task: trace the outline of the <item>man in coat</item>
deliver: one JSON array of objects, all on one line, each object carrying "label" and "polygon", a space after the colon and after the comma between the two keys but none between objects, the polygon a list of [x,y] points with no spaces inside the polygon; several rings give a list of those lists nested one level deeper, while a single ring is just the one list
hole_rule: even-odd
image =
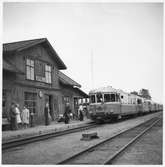
[{"label": "man in coat", "polygon": [[16,114],[16,106],[14,102],[12,102],[10,109],[9,115],[10,119],[10,126],[11,130],[17,130],[18,129],[17,125]]},{"label": "man in coat", "polygon": [[69,103],[66,103],[66,105],[64,115],[64,120],[65,124],[68,124],[70,119],[69,115],[70,113],[70,108]]},{"label": "man in coat", "polygon": [[49,103],[47,102],[45,106],[44,112],[45,118],[45,124],[46,126],[50,124],[50,119],[49,121],[50,114]]}]

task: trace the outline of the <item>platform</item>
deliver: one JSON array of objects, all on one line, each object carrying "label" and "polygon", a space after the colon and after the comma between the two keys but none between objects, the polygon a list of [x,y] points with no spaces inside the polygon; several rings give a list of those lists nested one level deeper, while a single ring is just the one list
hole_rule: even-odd
[{"label": "platform", "polygon": [[88,119],[84,119],[84,121],[74,120],[70,121],[70,123],[68,124],[63,123],[65,122],[51,122],[51,124],[47,126],[43,125],[39,125],[34,127],[31,127],[26,129],[22,129],[11,131],[13,130],[6,131],[2,131],[2,142],[4,142],[16,139],[20,139],[26,137],[28,137],[40,134],[48,133],[52,132],[56,132],[66,130],[70,128],[73,128],[81,126],[86,124],[92,122],[92,121]]}]

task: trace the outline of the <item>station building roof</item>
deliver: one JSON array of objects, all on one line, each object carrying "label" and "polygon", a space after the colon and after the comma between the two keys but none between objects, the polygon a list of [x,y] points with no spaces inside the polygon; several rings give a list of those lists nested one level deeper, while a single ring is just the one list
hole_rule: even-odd
[{"label": "station building roof", "polygon": [[67,68],[63,61],[60,58],[49,42],[47,39],[48,38],[39,38],[41,39],[36,39],[30,40],[20,41],[16,42],[8,43],[3,44],[3,53],[12,53],[21,51],[28,48],[32,47],[36,45],[41,44],[46,47],[46,49],[52,54],[50,54],[57,63],[59,69],[65,69]]},{"label": "station building roof", "polygon": [[[4,55],[7,54],[13,54],[17,52],[21,51],[25,49],[27,49],[36,45],[41,44],[50,52],[54,59],[57,63],[59,70],[62,70],[67,68],[66,66],[60,58],[47,39],[48,38],[41,38],[39,39],[27,40],[3,44],[3,51]],[[88,95],[80,89],[81,85],[66,75],[60,71],[59,72],[59,79],[61,83],[65,85],[69,85],[73,87],[75,91],[76,91],[80,94],[85,97],[88,97]],[[4,56],[3,61],[3,70],[9,71],[12,72],[21,73],[25,73],[19,70],[12,64],[6,61]]]},{"label": "station building roof", "polygon": [[69,85],[73,87],[74,91],[75,91],[79,94],[83,96],[84,98],[88,98],[89,97],[88,94],[87,94],[83,91],[80,89],[81,85],[66,75],[60,71],[59,72],[59,78],[61,83],[65,85]]},{"label": "station building roof", "polygon": [[61,82],[62,83],[66,85],[75,86],[79,87],[80,89],[81,85],[66,75],[60,71],[59,72],[59,78]]},{"label": "station building roof", "polygon": [[75,91],[80,92],[78,93],[84,97],[84,98],[88,98],[89,97],[88,94],[87,94],[79,88],[74,88]]}]

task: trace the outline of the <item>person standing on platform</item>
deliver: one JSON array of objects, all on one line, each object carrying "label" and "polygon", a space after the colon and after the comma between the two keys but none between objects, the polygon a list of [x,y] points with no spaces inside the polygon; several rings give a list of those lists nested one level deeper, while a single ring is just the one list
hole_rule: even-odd
[{"label": "person standing on platform", "polygon": [[47,102],[45,106],[44,112],[45,116],[45,124],[46,126],[50,124],[49,116],[50,118],[49,114],[50,115],[49,103]]},{"label": "person standing on platform", "polygon": [[79,110],[79,120],[82,121],[83,121],[83,116],[84,118],[83,113],[83,108],[82,104],[80,104],[79,108],[78,112]]},{"label": "person standing on platform", "polygon": [[34,112],[32,111],[30,111],[30,127],[33,127],[34,125]]},{"label": "person standing on platform", "polygon": [[66,105],[64,115],[64,120],[65,124],[68,124],[70,120],[69,114],[70,112],[70,108],[69,103],[66,103]]},{"label": "person standing on platform", "polygon": [[18,126],[17,128],[16,114],[16,107],[14,102],[12,102],[11,105],[9,115],[10,119],[9,117],[10,121],[10,129],[13,130],[17,130]]},{"label": "person standing on platform", "polygon": [[19,130],[21,127],[22,122],[21,118],[20,114],[21,115],[19,107],[19,104],[16,104],[15,111],[16,109],[16,119]]},{"label": "person standing on platform", "polygon": [[27,128],[29,124],[29,108],[28,110],[26,106],[23,107],[25,108],[23,108],[21,116],[22,116],[22,123],[24,128]]}]

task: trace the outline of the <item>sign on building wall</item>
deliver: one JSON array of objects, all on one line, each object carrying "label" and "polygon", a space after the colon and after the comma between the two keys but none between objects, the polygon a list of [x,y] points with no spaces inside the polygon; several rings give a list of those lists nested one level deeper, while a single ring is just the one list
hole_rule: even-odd
[{"label": "sign on building wall", "polygon": [[36,76],[36,80],[42,82],[46,82],[46,78],[41,76]]},{"label": "sign on building wall", "polygon": [[45,77],[45,64],[42,62],[38,60],[36,60],[35,63],[35,72],[36,76],[40,76]]}]

